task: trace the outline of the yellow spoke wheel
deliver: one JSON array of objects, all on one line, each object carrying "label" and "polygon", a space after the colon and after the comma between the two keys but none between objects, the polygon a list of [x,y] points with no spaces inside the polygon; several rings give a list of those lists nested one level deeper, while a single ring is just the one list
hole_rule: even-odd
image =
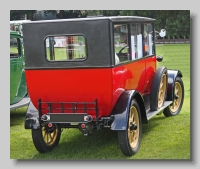
[{"label": "yellow spoke wheel", "polygon": [[166,98],[167,90],[167,68],[163,66],[162,66],[158,68],[154,76],[153,83],[152,81],[152,86],[150,94],[150,105],[151,111],[156,111],[163,106],[164,102]]},{"label": "yellow spoke wheel", "polygon": [[180,84],[181,83],[176,82],[175,85],[175,89],[174,93],[175,97],[174,95],[175,98],[172,105],[169,107],[172,112],[176,112],[180,106],[182,99],[182,88]]},{"label": "yellow spoke wheel", "polygon": [[161,79],[158,95],[158,107],[159,109],[162,105],[164,101],[166,93],[166,80],[167,82],[166,78],[167,78],[166,74],[163,74]]},{"label": "yellow spoke wheel", "polygon": [[182,107],[183,102],[184,98],[184,87],[182,79],[179,77],[177,77],[174,84],[174,99],[172,104],[166,108],[164,109],[163,113],[166,117],[170,116],[174,116],[179,114]]},{"label": "yellow spoke wheel", "polygon": [[36,129],[32,129],[32,139],[36,149],[39,151],[37,152],[44,153],[50,151],[59,143],[61,134],[61,129],[57,124],[53,124],[52,127],[48,127],[47,124],[42,124],[44,125],[39,127],[41,128]]},{"label": "yellow spoke wheel", "polygon": [[56,129],[51,132],[49,132],[49,131],[44,128],[46,127],[42,127],[42,133],[44,141],[46,145],[50,146],[54,144],[58,135],[59,130],[57,129]]},{"label": "yellow spoke wheel", "polygon": [[132,106],[130,109],[130,112],[128,126],[128,135],[129,141],[131,148],[135,148],[137,146],[139,137],[139,130],[135,129],[134,128],[135,125],[135,128],[138,128],[140,124],[139,125],[139,120],[138,113],[136,107]]},{"label": "yellow spoke wheel", "polygon": [[141,117],[139,105],[135,99],[134,98],[131,102],[130,108],[128,113],[127,124],[127,129],[125,130],[119,130],[118,133],[118,140],[122,153],[126,156],[131,156],[138,152],[139,149],[142,136],[142,132]]}]

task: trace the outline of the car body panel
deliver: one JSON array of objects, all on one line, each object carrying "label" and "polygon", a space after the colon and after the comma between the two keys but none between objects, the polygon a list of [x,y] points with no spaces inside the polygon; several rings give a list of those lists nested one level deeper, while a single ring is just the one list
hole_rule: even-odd
[{"label": "car body panel", "polygon": [[14,107],[13,105],[21,101],[27,94],[27,89],[25,76],[24,63],[24,58],[23,49],[21,41],[21,37],[18,33],[14,31],[10,31],[10,72],[10,105],[12,105],[12,109]]}]

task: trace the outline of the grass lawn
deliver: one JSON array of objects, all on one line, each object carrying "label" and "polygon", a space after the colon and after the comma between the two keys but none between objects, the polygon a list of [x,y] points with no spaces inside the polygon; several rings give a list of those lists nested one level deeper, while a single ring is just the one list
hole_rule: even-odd
[{"label": "grass lawn", "polygon": [[177,69],[182,72],[185,92],[185,96],[182,110],[178,116],[166,118],[163,114],[155,116],[149,121],[149,124],[142,125],[143,133],[140,150],[135,156],[129,157],[125,157],[121,152],[118,143],[117,136],[117,132],[109,130],[100,130],[96,131],[90,136],[86,137],[77,129],[64,129],[62,133],[60,143],[53,151],[43,154],[38,153],[33,144],[31,136],[31,130],[24,130],[24,120],[26,108],[17,109],[10,112],[10,159],[117,159],[127,159],[131,160],[138,159],[185,159],[189,160],[191,156],[190,151],[190,45],[186,44],[175,45],[170,44],[168,45],[157,45],[156,51],[158,56],[159,55],[163,56],[163,61],[157,64],[159,66],[164,65],[169,69]]}]

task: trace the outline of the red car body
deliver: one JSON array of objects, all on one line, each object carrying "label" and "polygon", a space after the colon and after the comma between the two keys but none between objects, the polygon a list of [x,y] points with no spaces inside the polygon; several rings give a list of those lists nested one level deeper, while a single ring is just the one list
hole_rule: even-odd
[{"label": "red car body", "polygon": [[[109,116],[120,95],[126,90],[137,90],[144,96],[150,93],[152,82],[153,77],[155,73],[156,67],[156,56],[151,57],[135,62],[113,68],[100,68],[78,69],[41,70],[26,70],[26,74],[27,84],[29,90],[29,94],[33,103],[36,108],[38,106],[38,97],[44,102],[92,102],[96,99],[98,100],[99,112],[99,117],[105,116]],[[91,114],[95,119],[95,112],[91,112]],[[48,113],[43,111],[42,114]],[[60,109],[56,111],[60,113]]]},{"label": "red car body", "polygon": [[25,129],[32,129],[32,136],[34,144],[37,150],[42,153],[52,150],[59,143],[61,132],[61,128],[77,128],[85,135],[91,134],[96,129],[107,128],[118,131],[118,138],[121,150],[124,155],[130,156],[134,154],[138,151],[140,144],[142,132],[142,123],[147,123],[150,118],[162,111],[167,116],[172,116],[177,115],[180,111],[182,106],[184,94],[183,83],[181,79],[182,75],[179,70],[169,70],[164,66],[157,68],[157,61],[162,61],[162,56],[156,56],[155,49],[155,19],[142,17],[126,16],[121,16],[117,17],[104,17],[58,20],[29,22],[23,25],[24,39],[25,63],[25,72],[28,91],[31,101],[26,112],[25,123]]}]

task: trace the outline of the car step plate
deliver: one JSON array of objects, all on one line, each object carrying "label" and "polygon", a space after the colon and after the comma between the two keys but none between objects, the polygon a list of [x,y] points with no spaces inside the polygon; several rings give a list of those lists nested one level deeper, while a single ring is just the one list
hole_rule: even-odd
[{"label": "car step plate", "polygon": [[156,111],[152,111],[148,110],[147,113],[147,120],[151,119],[152,117],[160,112],[170,105],[172,102],[173,101],[165,101],[162,107]]}]

